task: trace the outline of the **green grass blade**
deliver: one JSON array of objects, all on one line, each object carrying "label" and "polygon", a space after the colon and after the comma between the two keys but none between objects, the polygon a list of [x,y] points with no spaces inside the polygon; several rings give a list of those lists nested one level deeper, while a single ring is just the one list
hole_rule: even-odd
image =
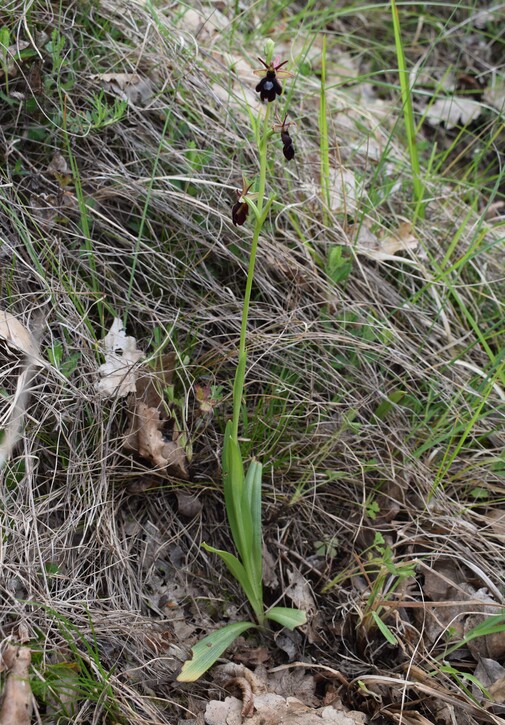
[{"label": "green grass blade", "polygon": [[244,632],[256,626],[253,622],[239,622],[227,625],[212,633],[197,643],[192,649],[192,659],[185,662],[181,671],[177,678],[178,682],[193,682],[200,678],[216,661],[227,648],[231,645],[234,640]]},{"label": "green grass blade", "polygon": [[376,611],[372,611],[372,617],[374,621],[378,628],[385,638],[390,644],[395,645],[399,643],[396,637],[390,629],[382,620]]},{"label": "green grass blade", "polygon": [[424,188],[421,177],[421,171],[416,140],[416,134],[413,109],[412,98],[409,79],[409,75],[406,64],[401,32],[400,20],[396,0],[391,0],[391,5],[396,51],[400,84],[405,127],[413,177],[414,194],[416,202],[416,210],[415,217],[419,216],[424,219],[424,207],[423,203],[424,193]]},{"label": "green grass blade", "polygon": [[306,613],[299,609],[284,607],[272,607],[265,615],[266,618],[276,622],[289,629],[292,630],[296,627],[305,624],[307,621]]}]

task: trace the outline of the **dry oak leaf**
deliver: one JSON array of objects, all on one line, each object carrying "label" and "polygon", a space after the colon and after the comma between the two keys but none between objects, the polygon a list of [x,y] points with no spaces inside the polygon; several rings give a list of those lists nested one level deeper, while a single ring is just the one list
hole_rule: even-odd
[{"label": "dry oak leaf", "polygon": [[[156,466],[163,469],[170,467],[175,474],[184,479],[188,479],[187,462],[187,455],[184,445],[185,435],[179,431],[175,422],[170,420],[170,414],[166,412],[163,391],[172,381],[176,357],[172,352],[163,356],[157,361],[159,369],[151,370],[144,369],[139,373],[136,383],[136,393],[131,414],[131,418],[124,445],[127,450],[136,452],[142,457],[150,461]],[[166,434],[168,425],[172,431],[170,437]]]},{"label": "dry oak leaf", "polygon": [[357,254],[361,254],[377,261],[404,261],[411,264],[412,260],[396,256],[397,253],[403,251],[412,251],[416,249],[418,245],[418,241],[412,231],[412,225],[408,222],[404,222],[391,234],[379,237],[364,223],[360,225],[350,225],[349,230],[350,237],[354,240],[349,242]]},{"label": "dry oak leaf", "polygon": [[17,43],[7,47],[0,43],[0,55],[4,57],[6,62],[0,64],[0,78],[3,78],[6,68],[8,77],[13,77],[17,75],[19,71],[20,64],[16,57],[20,55],[21,52],[30,46],[29,41],[18,41]]},{"label": "dry oak leaf", "polygon": [[323,725],[327,724],[338,725],[361,725],[366,722],[364,713],[352,711],[346,711],[330,706],[314,709],[306,706],[296,698],[292,697],[285,698],[272,692],[253,696],[253,702],[255,713],[250,717],[245,718],[241,716],[242,704],[236,697],[228,697],[223,701],[209,701],[205,713],[205,724],[210,725],[241,725],[246,722],[250,725]]},{"label": "dry oak leaf", "polygon": [[28,671],[31,659],[31,652],[29,648],[23,647],[17,647],[7,644],[0,659],[0,672],[4,667],[9,670],[4,687],[2,704],[0,710],[0,725],[30,725],[32,709],[32,692],[30,687]]},{"label": "dry oak leaf", "polygon": [[125,447],[136,452],[142,457],[150,461],[156,466],[163,469],[170,467],[176,471],[183,478],[188,478],[186,454],[184,448],[176,442],[180,436],[174,429],[172,440],[168,440],[162,431],[167,421],[161,419],[159,410],[141,402],[137,401],[132,419],[131,427],[125,443]]},{"label": "dry oak leaf", "polygon": [[476,119],[481,113],[483,109],[482,104],[477,101],[463,97],[452,96],[438,99],[426,110],[426,119],[430,125],[434,126],[439,125],[443,122],[446,129],[450,129],[460,125],[465,125]]},{"label": "dry oak leaf", "polygon": [[146,105],[151,98],[153,94],[151,81],[147,78],[141,76],[137,73],[108,73],[89,76],[93,80],[98,80],[102,82],[104,90],[113,94],[136,105]]},{"label": "dry oak leaf", "polygon": [[136,392],[136,380],[137,374],[135,366],[144,357],[144,353],[136,348],[136,341],[134,337],[126,336],[122,322],[119,318],[115,318],[109,331],[103,340],[105,362],[99,368],[100,379],[96,385],[97,391],[105,397],[117,395],[123,397],[132,392]]}]

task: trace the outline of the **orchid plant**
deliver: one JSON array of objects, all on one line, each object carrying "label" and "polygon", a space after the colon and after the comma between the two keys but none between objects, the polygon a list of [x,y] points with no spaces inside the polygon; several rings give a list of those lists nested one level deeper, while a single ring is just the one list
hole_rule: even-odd
[{"label": "orchid plant", "polygon": [[[257,72],[263,76],[256,88],[262,100],[268,100],[263,119],[256,126],[256,141],[258,145],[260,161],[258,192],[250,193],[251,185],[244,179],[242,189],[237,191],[237,199],[232,209],[232,221],[237,227],[246,224],[250,208],[253,213],[254,223],[242,314],[238,359],[233,391],[233,417],[226,425],[222,457],[223,481],[226,513],[237,555],[203,543],[205,549],[220,556],[231,574],[238,581],[250,604],[255,620],[230,623],[211,633],[193,647],[191,660],[186,661],[177,679],[183,682],[195,681],[210,668],[236,638],[251,628],[262,628],[269,619],[291,630],[306,622],[306,613],[298,609],[278,606],[265,609],[263,597],[263,552],[261,507],[262,489],[262,464],[254,459],[246,470],[239,443],[239,424],[247,362],[246,339],[247,325],[259,236],[273,200],[273,195],[265,201],[267,174],[267,146],[273,132],[270,126],[270,104],[283,93],[278,78],[292,76],[288,71],[279,69],[287,62],[272,61],[274,44],[270,39],[265,43],[265,60],[260,59],[266,69]],[[294,157],[294,149],[285,116],[280,128],[286,160]],[[286,146],[290,149],[286,155]]]}]

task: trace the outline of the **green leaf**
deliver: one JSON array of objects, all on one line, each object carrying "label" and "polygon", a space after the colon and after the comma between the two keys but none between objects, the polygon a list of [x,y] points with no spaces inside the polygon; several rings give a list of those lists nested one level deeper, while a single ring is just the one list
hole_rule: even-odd
[{"label": "green leaf", "polygon": [[[234,449],[238,446],[233,437],[233,424],[231,420],[227,423],[224,439],[222,462],[223,474],[223,482],[226,510],[233,540],[238,551],[241,555],[240,530],[240,520],[241,516],[240,505],[238,512],[236,503],[237,493],[239,491],[241,498],[244,483],[243,480],[243,470],[238,464],[236,458],[236,452]],[[241,465],[240,449],[238,452]]]},{"label": "green leaf", "polygon": [[262,466],[258,461],[253,461],[250,465],[245,479],[244,494],[244,502],[243,509],[247,509],[248,514],[251,522],[251,533],[252,537],[250,554],[247,559],[244,559],[244,564],[249,572],[250,577],[257,585],[258,592],[262,599],[263,559],[261,498],[262,492]]},{"label": "green leaf", "polygon": [[301,610],[287,607],[272,607],[265,615],[266,618],[276,622],[291,630],[298,626],[305,624],[307,621],[306,613]]},{"label": "green leaf", "polygon": [[[256,615],[261,622],[263,615],[263,610],[262,595],[258,596],[258,592],[257,581],[252,581],[242,563],[232,554],[223,550],[220,550],[205,543],[201,544],[205,550],[220,556],[226,565],[230,572],[240,584],[250,603]],[[260,582],[260,593],[261,591],[261,580]]]},{"label": "green leaf", "polygon": [[372,617],[375,623],[385,638],[390,644],[395,645],[399,643],[396,637],[386,624],[383,622],[377,612],[373,611],[372,613]]},{"label": "green leaf", "polygon": [[210,634],[196,644],[192,649],[192,659],[185,662],[181,671],[177,678],[178,682],[194,682],[200,677],[209,669],[236,638],[249,629],[258,626],[251,622],[240,622],[229,624]]},{"label": "green leaf", "polygon": [[[227,444],[227,452],[229,468],[229,475],[225,483],[225,501],[233,539],[240,558],[245,565],[252,552],[253,540],[253,532],[250,508],[248,504],[245,492],[244,470],[240,448],[231,431],[231,426]],[[232,519],[229,515],[229,507],[233,513]]]}]

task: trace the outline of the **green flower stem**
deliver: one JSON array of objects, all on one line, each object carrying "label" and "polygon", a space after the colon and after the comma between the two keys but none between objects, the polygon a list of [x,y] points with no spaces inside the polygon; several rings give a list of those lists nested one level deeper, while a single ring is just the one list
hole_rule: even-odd
[{"label": "green flower stem", "polygon": [[235,376],[233,398],[233,437],[237,441],[240,414],[244,384],[247,355],[246,350],[246,341],[247,325],[257,249],[260,233],[264,222],[262,218],[263,214],[266,183],[267,159],[267,144],[269,133],[270,103],[268,103],[266,109],[263,125],[263,130],[259,140],[260,168],[259,185],[257,205],[257,213],[253,232],[246,285],[243,306],[237,370]]}]

